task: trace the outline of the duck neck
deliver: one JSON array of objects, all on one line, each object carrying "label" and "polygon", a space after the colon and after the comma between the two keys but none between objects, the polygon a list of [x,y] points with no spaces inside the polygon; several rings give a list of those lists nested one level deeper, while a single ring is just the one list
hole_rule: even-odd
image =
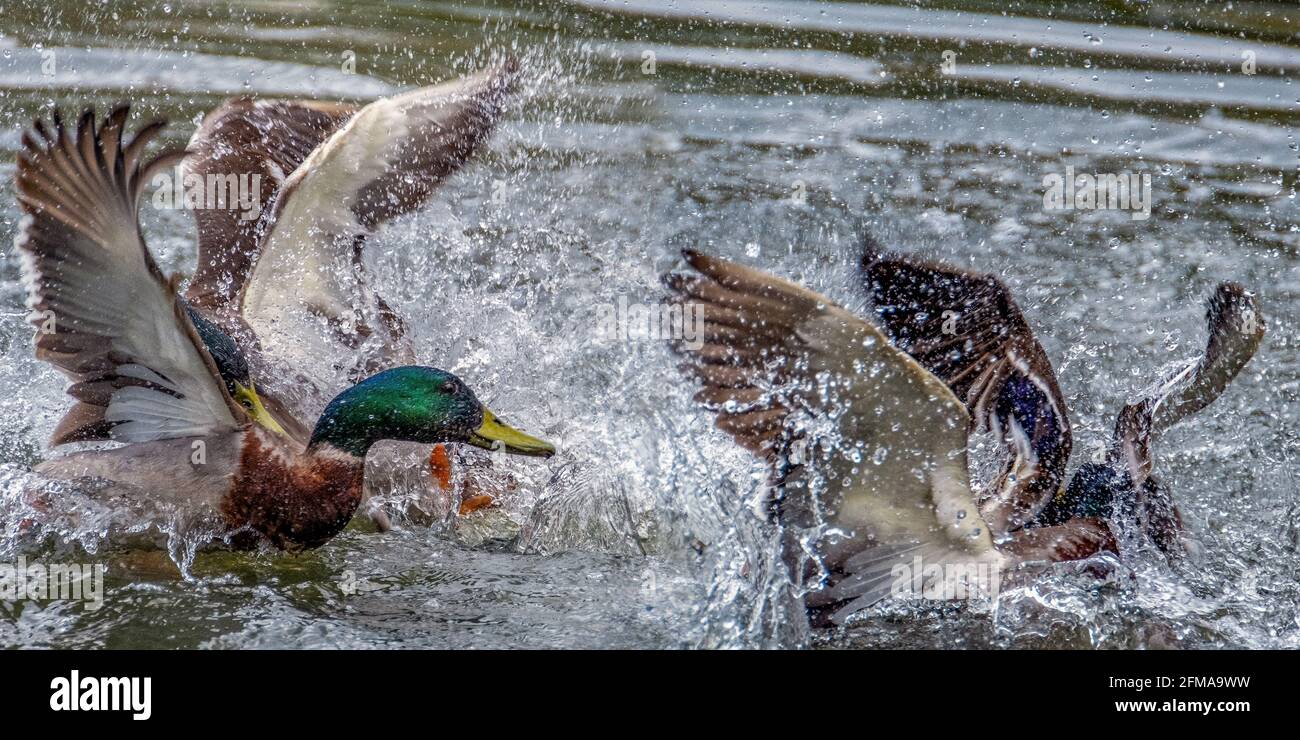
[{"label": "duck neck", "polygon": [[378,440],[363,430],[348,429],[337,427],[323,428],[319,422],[314,431],[308,446],[308,451],[313,454],[319,454],[331,448],[362,460],[366,457],[371,446]]},{"label": "duck neck", "polygon": [[371,446],[384,437],[384,433],[389,414],[382,399],[377,399],[360,386],[354,386],[337,396],[328,404],[314,428],[308,447],[309,452],[317,453],[327,446],[361,459],[365,458]]},{"label": "duck neck", "polygon": [[328,444],[322,444],[304,456],[294,455],[277,436],[253,426],[244,436],[238,477],[222,505],[223,516],[231,530],[250,528],[264,536],[281,549],[294,550],[317,547],[342,531],[354,514],[363,497],[364,459]]}]

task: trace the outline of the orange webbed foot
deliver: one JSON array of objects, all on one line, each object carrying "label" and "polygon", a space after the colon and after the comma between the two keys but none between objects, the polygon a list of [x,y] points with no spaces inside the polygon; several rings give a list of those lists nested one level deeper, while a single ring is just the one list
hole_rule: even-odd
[{"label": "orange webbed foot", "polygon": [[459,509],[459,515],[464,516],[481,509],[487,508],[495,504],[495,500],[493,496],[486,494],[480,494],[465,498],[461,503]]},{"label": "orange webbed foot", "polygon": [[436,486],[445,491],[451,490],[452,472],[450,459],[445,444],[435,444],[432,449],[429,459],[429,465],[432,478]]}]

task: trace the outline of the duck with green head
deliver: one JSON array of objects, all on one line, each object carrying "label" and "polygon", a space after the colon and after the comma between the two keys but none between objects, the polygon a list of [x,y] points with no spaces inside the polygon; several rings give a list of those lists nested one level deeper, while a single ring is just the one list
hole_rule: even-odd
[{"label": "duck with green head", "polygon": [[[184,152],[175,154],[181,177],[252,184],[222,206],[196,209],[198,266],[184,293],[186,312],[217,366],[232,396],[261,424],[303,446],[331,397],[381,369],[416,363],[417,357],[403,322],[375,290],[362,257],[366,241],[389,220],[418,210],[487,140],[503,114],[520,68],[507,58],[465,78],[410,90],[361,105],[312,99],[271,99],[242,96],[224,102],[205,115]],[[392,513],[420,513],[423,502],[435,510],[459,488],[461,514],[494,503],[494,496],[476,494],[509,490],[497,477],[474,474],[488,465],[485,456],[435,445],[431,451],[400,444],[381,444],[373,453],[367,493],[384,494],[431,474],[415,508],[391,507]],[[69,415],[54,442],[108,440],[107,428],[91,406]],[[363,510],[384,530],[390,525],[385,495]],[[162,121],[149,125],[141,143],[160,133]],[[348,279],[337,280],[341,266]]]},{"label": "duck with green head", "polygon": [[517,455],[551,457],[555,447],[506,425],[480,403],[473,392],[454,374],[432,367],[406,366],[378,373],[333,398],[314,428],[307,450],[298,456],[285,455],[287,443],[255,426],[249,426],[251,435],[241,447],[240,476],[221,501],[223,518],[228,527],[248,526],[284,549],[320,545],[345,527],[362,500],[363,461],[373,445],[382,440],[398,440],[422,443],[461,443]]},{"label": "duck with green head", "polygon": [[[316,99],[233,98],[207,113],[189,141],[181,166],[187,177],[237,179],[252,184],[236,207],[196,209],[198,265],[185,291],[186,305],[239,344],[258,384],[256,392],[270,419],[298,444],[306,444],[314,421],[334,394],[384,368],[416,363],[418,357],[404,318],[384,300],[366,265],[365,245],[393,219],[419,211],[489,139],[508,106],[520,71],[515,60],[505,57],[464,78],[408,90],[360,105]],[[389,517],[440,509],[459,487],[462,513],[494,498],[473,494],[486,489],[503,494],[499,476],[478,476],[487,459],[472,452],[384,443],[375,450],[366,488],[377,497],[362,510],[386,529]],[[423,481],[427,487],[415,498],[405,495],[420,489]]]},{"label": "duck with green head", "polygon": [[77,401],[56,430],[55,443],[106,438],[128,444],[117,448],[80,451],[42,463],[36,471],[60,479],[93,478],[104,484],[96,495],[193,525],[236,546],[251,546],[263,541],[289,551],[319,546],[341,531],[361,503],[365,456],[376,442],[389,439],[428,443],[459,443],[548,458],[555,448],[501,422],[453,373],[409,365],[378,373],[345,390],[328,403],[305,446],[253,421],[258,411],[236,401],[240,385],[254,392],[238,366],[239,352],[223,353],[221,337],[197,324],[176,292],[178,277],[164,278],[143,241],[138,222],[138,198],[152,175],[176,161],[168,154],[143,162],[142,151],[159,126],[146,126],[128,143],[123,136],[126,108],[111,113],[98,128],[89,110],[71,132],[55,114],[53,127],[38,121],[19,156],[17,182],[22,218],[17,239],[32,322],[37,326],[36,356],[60,368],[73,382],[68,391]]}]

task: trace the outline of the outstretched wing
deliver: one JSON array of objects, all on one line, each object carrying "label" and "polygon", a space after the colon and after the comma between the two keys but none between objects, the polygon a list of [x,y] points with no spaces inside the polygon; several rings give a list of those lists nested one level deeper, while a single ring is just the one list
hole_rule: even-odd
[{"label": "outstretched wing", "polygon": [[1136,485],[1140,485],[1151,474],[1152,460],[1150,445],[1152,439],[1183,419],[1200,411],[1217,399],[1255,353],[1265,332],[1265,321],[1256,297],[1237,283],[1226,281],[1219,284],[1208,302],[1206,315],[1208,336],[1205,352],[1138,402],[1126,405],[1118,417],[1110,457],[1111,461],[1122,462]]},{"label": "outstretched wing", "polygon": [[[465,162],[490,132],[499,117],[516,70],[509,63],[456,83],[420,89],[366,105],[325,141],[286,179],[264,219],[266,229],[249,275],[244,278],[241,305],[244,318],[262,335],[262,327],[274,327],[288,311],[302,306],[330,323],[345,343],[354,342],[378,330],[401,334],[401,327],[368,290],[360,258],[360,241],[383,221],[421,206],[438,183]],[[353,307],[368,307],[372,315],[358,314]]]},{"label": "outstretched wing", "polygon": [[896,345],[945,382],[966,405],[976,423],[1002,437],[1011,456],[1001,477],[982,502],[985,516],[998,533],[1022,527],[1057,491],[1064,476],[1072,444],[1066,406],[1049,360],[1005,285],[995,275],[976,273],[910,257],[883,253],[868,235],[862,263],[862,276],[881,326]]},{"label": "outstretched wing", "polygon": [[1265,332],[1265,320],[1255,296],[1236,283],[1226,281],[1219,284],[1209,300],[1206,313],[1208,336],[1205,352],[1138,402],[1126,405],[1118,416],[1108,460],[1114,468],[1126,471],[1138,495],[1137,513],[1143,527],[1166,553],[1177,553],[1183,527],[1181,517],[1168,491],[1152,473],[1153,459],[1150,447],[1152,441],[1171,426],[1205,408],[1217,399],[1255,353]]},{"label": "outstretched wing", "polygon": [[154,173],[179,161],[181,151],[144,160],[143,149],[165,124],[159,121],[143,127],[129,143],[122,141],[128,108],[115,108],[97,132],[93,112],[87,111],[71,134],[56,112],[52,129],[38,120],[34,129],[40,140],[25,132],[17,170],[18,199],[23,215],[15,245],[23,257],[22,269],[31,321],[36,327],[36,356],[60,369],[74,381],[68,392],[79,401],[58,426],[52,443],[108,438],[133,442],[199,435],[239,427],[245,417],[229,397],[212,361],[176,295],[176,281],[164,278],[148,251],[138,226],[138,201],[144,185]]},{"label": "outstretched wing", "polygon": [[972,497],[967,469],[968,414],[944,383],[894,346],[873,324],[854,316],[822,296],[768,274],[688,250],[686,260],[700,275],[672,274],[665,278],[686,316],[703,311],[704,341],[676,345],[687,361],[683,368],[703,384],[696,398],[716,413],[717,425],[745,447],[768,458],[783,473],[802,463],[798,473],[784,477],[783,516],[787,527],[809,530],[823,524],[827,529],[814,546],[830,578],[823,590],[808,597],[810,607],[847,603],[833,618],[839,619],[888,595],[891,565],[921,554],[927,563],[980,562],[995,565],[1002,562]]},{"label": "outstretched wing", "polygon": [[222,318],[237,313],[238,301],[256,255],[259,220],[288,176],[322,143],[357,112],[359,106],[340,103],[309,101],[258,100],[246,97],[230,100],[208,114],[191,139],[183,165],[186,175],[209,180],[228,194],[230,185],[245,188],[246,202],[228,199],[224,207],[194,209],[198,228],[198,266],[185,294],[189,303],[202,312]]}]

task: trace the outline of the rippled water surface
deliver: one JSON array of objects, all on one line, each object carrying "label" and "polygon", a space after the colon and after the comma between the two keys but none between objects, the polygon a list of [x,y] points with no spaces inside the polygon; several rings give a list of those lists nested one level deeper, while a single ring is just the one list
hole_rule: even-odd
[{"label": "rippled water surface", "polygon": [[[424,361],[453,370],[516,423],[559,444],[556,458],[502,463],[523,484],[488,521],[409,523],[382,535],[360,525],[308,555],[117,552],[90,523],[26,542],[9,514],[1,522],[0,558],[93,559],[109,565],[105,605],[0,603],[0,645],[116,647],[901,646],[1300,647],[1298,566],[1300,241],[1296,194],[1300,146],[1300,12],[1288,4],[1160,3],[1125,4],[941,2],[916,7],[820,2],[343,3],[67,2],[11,0],[0,15],[0,179],[11,183],[21,128],[53,107],[106,109],[121,100],[172,120],[168,143],[184,144],[203,113],[233,94],[363,100],[464,73],[506,53],[522,60],[527,83],[485,153],[448,183],[425,211],[392,224],[369,248],[383,294],[407,318]],[[994,610],[886,608],[842,632],[807,635],[784,598],[776,535],[755,512],[766,471],[710,426],[664,348],[652,342],[603,342],[592,327],[600,305],[661,300],[658,278],[688,246],[757,264],[860,308],[853,279],[859,218],[894,247],[997,273],[1011,286],[1055,366],[1075,424],[1075,465],[1108,437],[1119,406],[1204,345],[1203,301],[1218,280],[1235,279],[1259,292],[1270,332],[1253,361],[1215,405],[1161,440],[1156,460],[1203,552],[1198,560],[1173,568],[1145,552],[1057,569],[1005,590]],[[11,510],[66,403],[61,377],[32,358],[16,258],[8,249],[0,263],[0,499]],[[1041,179],[1070,165],[1078,172],[1149,172],[1155,201],[1147,221],[1120,211],[1044,211]],[[194,230],[189,213],[145,209],[146,235],[164,270],[194,270]],[[18,212],[11,194],[0,200],[0,241],[11,241]]]}]

